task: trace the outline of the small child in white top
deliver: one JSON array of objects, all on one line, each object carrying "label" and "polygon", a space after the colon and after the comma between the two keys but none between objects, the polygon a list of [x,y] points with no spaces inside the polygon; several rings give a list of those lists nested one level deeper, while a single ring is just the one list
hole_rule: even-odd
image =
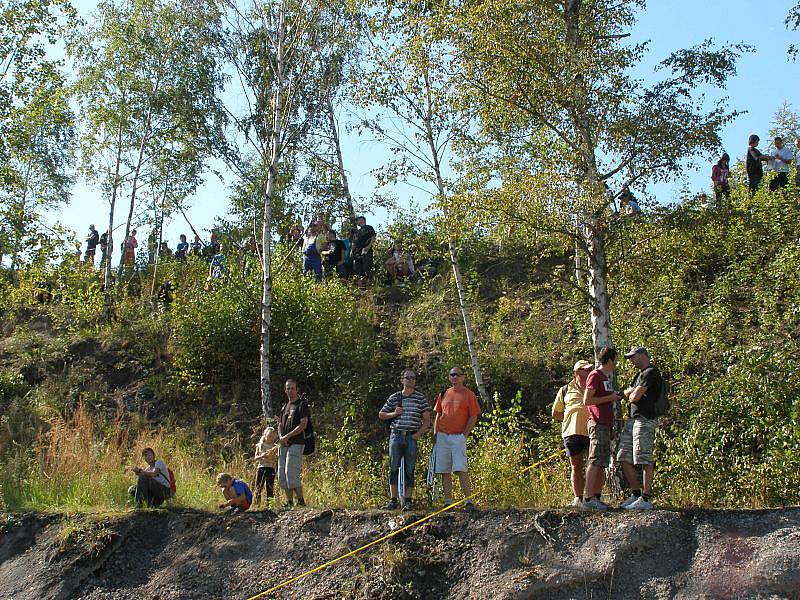
[{"label": "small child in white top", "polygon": [[255,497],[254,504],[260,504],[262,490],[266,485],[267,498],[274,498],[274,482],[277,465],[279,446],[278,441],[279,437],[276,429],[272,427],[266,427],[263,432],[256,446],[255,453],[253,459],[257,464],[254,488]]}]

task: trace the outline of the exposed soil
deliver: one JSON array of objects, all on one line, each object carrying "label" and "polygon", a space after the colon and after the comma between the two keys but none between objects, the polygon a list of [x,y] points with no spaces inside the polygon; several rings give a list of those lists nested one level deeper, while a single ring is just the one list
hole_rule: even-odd
[{"label": "exposed soil", "polygon": [[[497,510],[443,515],[360,555],[288,586],[276,598],[454,598],[546,599],[643,598],[800,598],[800,508],[757,511],[671,511],[587,513],[557,511]],[[0,599],[132,599],[247,598],[283,580],[336,557],[420,516],[408,514],[309,510],[275,513],[268,511],[229,516],[192,511],[148,511],[100,520],[47,515],[23,515],[0,535]]]}]

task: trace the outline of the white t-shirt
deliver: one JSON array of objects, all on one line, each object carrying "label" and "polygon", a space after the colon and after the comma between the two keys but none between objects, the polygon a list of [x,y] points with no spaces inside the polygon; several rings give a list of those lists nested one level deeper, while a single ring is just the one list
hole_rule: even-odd
[{"label": "white t-shirt", "polygon": [[158,470],[161,473],[153,479],[163,485],[168,488],[170,488],[169,472],[166,464],[161,460],[159,459],[154,462],[154,468]]},{"label": "white t-shirt", "polygon": [[793,158],[793,151],[787,146],[785,145],[780,149],[774,148],[770,154],[771,157],[777,157],[787,161],[787,162],[778,161],[773,159],[769,160],[769,166],[771,170],[778,172],[784,172],[788,173],[789,169],[789,163]]}]

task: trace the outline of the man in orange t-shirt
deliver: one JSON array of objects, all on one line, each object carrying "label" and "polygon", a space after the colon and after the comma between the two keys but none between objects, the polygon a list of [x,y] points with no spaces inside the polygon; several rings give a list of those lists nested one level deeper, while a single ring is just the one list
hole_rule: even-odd
[{"label": "man in orange t-shirt", "polygon": [[[445,505],[452,504],[452,472],[457,474],[465,497],[469,497],[472,493],[467,471],[466,438],[471,432],[481,411],[475,394],[464,386],[464,371],[459,367],[452,367],[448,373],[452,386],[442,395],[437,400],[435,407],[434,433],[435,437],[435,473],[442,475],[443,490],[445,499]],[[466,503],[467,508],[475,508],[470,498]]]}]

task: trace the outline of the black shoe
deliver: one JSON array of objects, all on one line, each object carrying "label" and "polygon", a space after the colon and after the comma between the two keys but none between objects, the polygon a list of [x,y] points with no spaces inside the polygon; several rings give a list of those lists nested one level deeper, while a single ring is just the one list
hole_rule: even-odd
[{"label": "black shoe", "polygon": [[414,509],[413,503],[410,499],[406,499],[403,504],[402,509],[402,511],[406,512],[411,511]]},{"label": "black shoe", "polygon": [[297,499],[296,505],[299,507],[305,507],[306,505],[304,499],[299,499],[298,501]]},{"label": "black shoe", "polygon": [[288,510],[292,508],[293,506],[293,504],[290,500],[282,505],[282,508]]},{"label": "black shoe", "polygon": [[466,502],[464,508],[466,512],[472,513],[476,513],[478,510],[475,504],[474,504],[471,500]]},{"label": "black shoe", "polygon": [[393,498],[383,507],[387,510],[396,510],[401,507],[397,498]]}]

